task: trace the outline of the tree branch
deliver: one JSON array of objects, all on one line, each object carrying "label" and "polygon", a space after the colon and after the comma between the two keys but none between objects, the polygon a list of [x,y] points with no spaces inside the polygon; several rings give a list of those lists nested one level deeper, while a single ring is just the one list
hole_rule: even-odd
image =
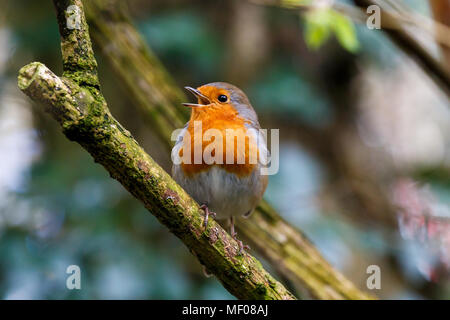
[{"label": "tree branch", "polygon": [[[430,76],[446,95],[450,97],[450,75],[443,64],[436,58],[402,27],[401,23],[389,12],[387,10],[381,9],[381,27],[389,38],[401,49],[418,63],[426,73]],[[355,4],[365,12],[369,6],[378,4],[372,0],[354,0]]]},{"label": "tree branch", "polygon": [[[187,101],[183,93],[175,86],[173,81],[130,22],[126,15],[121,1],[109,1],[96,0],[85,2],[89,22],[92,30],[93,38],[100,48],[120,80],[127,90],[129,96],[134,102],[155,133],[164,141],[169,151],[171,147],[170,135],[165,132],[181,128],[188,119],[188,115],[185,108],[181,109],[181,102]],[[314,298],[325,299],[371,299],[371,296],[359,290],[341,274],[332,268],[305,236],[282,219],[279,215],[267,202],[263,201],[249,219],[238,219],[237,223],[240,234],[279,272]]]},{"label": "tree branch", "polygon": [[[72,10],[68,10],[69,6],[76,4],[72,1],[67,0],[65,1],[53,1],[56,10],[57,18],[61,40],[61,48],[63,63],[64,76],[71,79],[79,85],[89,85],[99,89],[99,82],[97,72],[97,63],[94,56],[87,25],[85,17],[79,6],[72,7]],[[69,17],[73,17],[71,29],[67,27]]]},{"label": "tree branch", "polygon": [[[396,14],[381,7],[381,28],[392,41],[405,53],[411,57],[436,84],[446,95],[450,97],[450,74],[445,67],[431,52],[421,45],[417,39],[410,35],[404,28],[404,24],[411,24],[416,26],[420,26],[421,22],[414,18],[405,14]],[[356,21],[364,23],[367,17],[366,10],[371,5],[379,5],[375,0],[352,0],[356,5],[356,7],[343,3],[335,1],[331,5],[333,9],[346,15]],[[299,11],[311,9],[317,6],[316,2],[308,3],[304,3],[300,1],[296,3],[291,1],[285,3],[278,0],[245,0],[256,4],[280,6],[284,8],[297,10]],[[439,34],[438,37],[441,43],[448,44],[448,29],[444,26],[440,24],[439,31],[447,33],[443,35]]]},{"label": "tree branch", "polygon": [[[429,0],[429,5],[432,11],[434,17],[441,25],[446,27],[446,29],[436,26],[434,31],[435,33],[436,39],[443,37],[450,38],[448,31],[450,27],[450,2],[445,0]],[[450,46],[441,43],[440,45],[443,55],[443,59],[448,71],[450,71]]]},{"label": "tree branch", "polygon": [[[239,245],[215,221],[211,221],[205,231],[203,224],[203,213],[196,202],[179,186],[171,178],[138,144],[128,131],[124,129],[110,113],[105,100],[99,90],[96,64],[92,49],[81,0],[54,0],[60,31],[63,56],[64,76],[60,78],[55,75],[43,63],[36,62],[26,65],[19,71],[18,82],[19,88],[33,99],[45,104],[49,113],[60,123],[64,133],[69,139],[77,142],[91,154],[95,161],[99,163],[134,196],[144,203],[145,207],[162,223],[181,240],[206,268],[216,276],[230,293],[241,299],[294,299],[296,298],[268,273],[264,270],[259,261],[248,253],[239,254]],[[69,5],[76,5],[80,10],[81,24],[79,29],[68,29],[66,23],[66,10]]]}]

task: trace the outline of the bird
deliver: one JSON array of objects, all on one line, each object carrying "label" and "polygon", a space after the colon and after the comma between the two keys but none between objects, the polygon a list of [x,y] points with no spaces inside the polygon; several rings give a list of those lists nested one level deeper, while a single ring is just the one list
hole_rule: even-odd
[{"label": "bird", "polygon": [[[197,98],[197,103],[182,103],[191,109],[190,119],[178,135],[171,154],[173,162],[172,171],[172,178],[198,203],[205,213],[204,225],[207,229],[209,215],[221,221],[228,219],[232,238],[238,242],[241,255],[244,249],[251,249],[239,240],[235,228],[235,216],[241,216],[248,217],[253,211],[262,198],[268,183],[268,176],[262,173],[262,168],[266,166],[267,159],[269,155],[265,139],[258,134],[260,127],[257,115],[245,93],[237,87],[231,84],[223,82],[212,82],[196,88],[184,87]],[[214,139],[205,138],[208,132],[215,132]],[[200,159],[195,156],[195,145],[200,151]],[[211,151],[209,141],[217,143]],[[231,132],[235,135],[230,139],[226,132]],[[239,139],[244,142],[239,145]],[[256,160],[251,156],[256,154]],[[218,137],[222,138],[221,142]]]}]

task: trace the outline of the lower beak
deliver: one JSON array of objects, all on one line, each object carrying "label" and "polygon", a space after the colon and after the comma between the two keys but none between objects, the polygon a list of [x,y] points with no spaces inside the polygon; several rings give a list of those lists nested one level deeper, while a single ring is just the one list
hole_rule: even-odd
[{"label": "lower beak", "polygon": [[191,87],[186,86],[185,89],[192,93],[193,95],[197,97],[199,102],[202,102],[200,103],[194,104],[196,103],[181,103],[185,106],[190,107],[204,107],[210,104],[211,102],[209,98],[204,95],[198,90]]}]

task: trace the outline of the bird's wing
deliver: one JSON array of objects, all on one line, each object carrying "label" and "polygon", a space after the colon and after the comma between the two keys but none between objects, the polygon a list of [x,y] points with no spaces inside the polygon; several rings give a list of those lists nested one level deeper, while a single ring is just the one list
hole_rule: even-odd
[{"label": "bird's wing", "polygon": [[259,160],[260,164],[266,166],[270,160],[270,153],[267,147],[267,130],[263,129],[260,128],[258,124],[257,128],[256,126],[246,124],[247,131],[249,136],[255,141],[258,149],[259,155]]},{"label": "bird's wing", "polygon": [[185,125],[179,132],[176,138],[174,146],[172,149],[171,154],[171,158],[173,163],[175,164],[179,164],[181,162],[176,160],[180,160],[179,153],[183,145],[183,138],[188,128],[189,122],[185,124]]}]

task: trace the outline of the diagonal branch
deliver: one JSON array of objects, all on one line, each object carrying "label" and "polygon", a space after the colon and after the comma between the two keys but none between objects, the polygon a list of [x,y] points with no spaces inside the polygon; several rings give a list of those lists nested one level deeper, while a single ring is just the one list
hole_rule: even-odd
[{"label": "diagonal branch", "polygon": [[[398,13],[381,7],[381,28],[388,37],[405,53],[411,57],[447,96],[450,96],[450,74],[443,63],[436,58],[431,51],[426,48],[412,35],[404,27],[412,24],[425,30],[423,21],[425,19],[419,19],[405,12]],[[378,5],[377,0],[353,0],[356,6],[349,5],[344,2],[335,1],[330,3],[333,9],[342,13],[356,21],[362,23],[366,21],[367,17],[366,12],[367,8],[373,5]],[[302,11],[316,7],[319,3],[302,1],[258,0],[245,0],[256,4],[280,6],[284,8]],[[448,50],[449,39],[448,35],[449,29],[443,24],[439,24],[433,21],[433,25],[437,28],[436,40]],[[397,8],[402,6],[394,1],[388,1]]]},{"label": "diagonal branch", "polygon": [[[435,26],[434,30],[436,39],[438,39],[442,37],[446,37],[450,42],[450,32],[447,30],[450,30],[450,2],[446,0],[429,0],[429,5],[432,11],[434,18],[441,24]],[[450,46],[441,43],[440,46],[442,51],[444,63],[446,65],[448,72],[450,69]]]},{"label": "diagonal branch", "polygon": [[[120,1],[93,0],[85,2],[89,22],[94,40],[100,48],[130,97],[152,129],[165,143],[168,151],[171,147],[170,134],[165,133],[183,126],[189,117],[181,107],[181,103],[187,100],[176,86],[161,64],[148,47],[129,20]],[[368,299],[372,297],[356,288],[348,279],[331,267],[314,246],[301,232],[287,223],[268,203],[264,201],[249,219],[238,219],[238,228],[241,235],[246,238],[250,245],[286,278],[308,293],[311,297],[321,299]]]},{"label": "diagonal branch", "polygon": [[[95,161],[99,163],[134,196],[144,203],[145,207],[163,224],[181,240],[206,268],[216,276],[230,293],[241,299],[295,299],[295,297],[268,273],[257,259],[247,253],[239,254],[239,245],[215,221],[211,221],[205,231],[203,224],[203,214],[197,203],[179,186],[170,177],[138,144],[128,131],[112,116],[99,89],[96,64],[92,49],[81,0],[54,0],[60,31],[63,56],[64,76],[59,78],[41,63],[37,62],[26,65],[19,71],[18,84],[20,89],[34,100],[39,101],[47,106],[47,110],[60,124],[64,133],[69,139],[77,142],[91,154]],[[69,29],[66,19],[69,14],[66,10],[71,5],[76,5],[79,9],[79,28]]]},{"label": "diagonal branch", "polygon": [[[403,28],[402,23],[390,12],[381,8],[381,27],[389,38],[401,49],[418,63],[418,64],[442,90],[447,96],[450,96],[450,75],[443,64],[428,50]],[[378,4],[372,0],[354,0],[355,4],[365,12],[369,6]]]}]

